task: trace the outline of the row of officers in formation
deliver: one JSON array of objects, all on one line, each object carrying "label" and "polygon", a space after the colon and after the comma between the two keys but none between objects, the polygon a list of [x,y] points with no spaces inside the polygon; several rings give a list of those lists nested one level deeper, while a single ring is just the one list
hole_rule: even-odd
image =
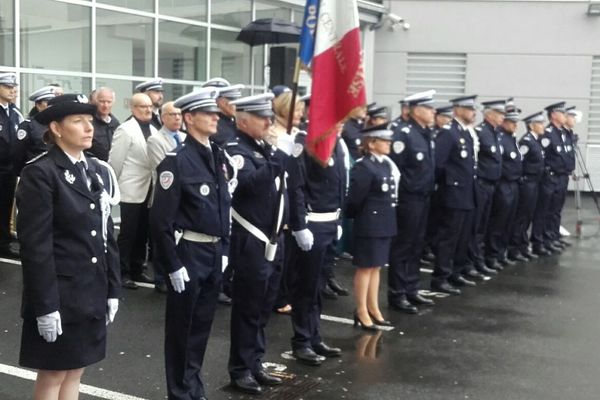
[{"label": "row of officers in formation", "polygon": [[[31,94],[36,110],[23,122],[14,103],[16,75],[0,73],[0,127],[2,194],[9,192],[16,173],[20,174],[16,197],[18,211],[17,228],[24,279],[20,365],[39,370],[35,388],[35,399],[58,399],[60,394],[77,392],[83,368],[105,357],[106,327],[116,317],[122,287],[136,288],[135,281],[153,282],[167,292],[165,332],[166,379],[169,399],[205,399],[201,368],[218,298],[226,281],[232,300],[230,349],[228,366],[232,387],[245,393],[262,394],[263,386],[283,383],[262,367],[266,348],[265,327],[279,299],[291,315],[293,356],[300,362],[315,366],[341,355],[341,349],[327,345],[320,334],[321,293],[332,276],[324,273],[338,242],[350,236],[355,274],[353,284],[355,302],[354,323],[365,331],[392,325],[384,318],[378,300],[381,266],[389,265],[387,299],[391,309],[414,314],[420,306],[434,306],[432,300],[420,294],[419,264],[426,258],[434,264],[431,290],[459,296],[462,288],[497,274],[506,265],[559,252],[568,244],[560,238],[560,218],[570,175],[575,168],[574,110],[559,102],[524,118],[512,99],[482,102],[483,122],[475,128],[477,96],[459,97],[442,108],[434,101],[435,90],[414,94],[402,100],[402,115],[390,123],[385,108],[371,104],[336,126],[337,138],[331,157],[323,164],[305,152],[306,97],[293,104],[290,89],[276,86],[272,93],[242,97],[243,85],[232,85],[221,77],[210,80],[200,89],[163,104],[161,79],[141,83],[130,101],[132,116],[119,125],[109,109],[115,93],[103,87],[92,93],[93,105],[81,94],[56,95],[55,87],[45,87]],[[44,150],[19,167],[18,150],[25,142],[37,142]],[[155,277],[151,280],[143,271],[149,235]],[[119,236],[114,235],[110,207],[120,204],[121,220]],[[10,210],[3,210],[3,218],[5,244],[10,242]],[[288,110],[294,110],[291,133],[286,131]],[[526,135],[516,140],[520,120],[525,124]],[[10,209],[13,197],[2,202]]]}]

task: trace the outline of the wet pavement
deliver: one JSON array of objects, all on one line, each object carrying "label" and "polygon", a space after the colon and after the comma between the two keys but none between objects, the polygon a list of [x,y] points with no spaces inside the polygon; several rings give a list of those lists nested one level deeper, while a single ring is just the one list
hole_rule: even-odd
[{"label": "wet pavement", "polygon": [[[322,321],[322,332],[328,343],[343,348],[342,358],[328,360],[320,367],[304,366],[289,358],[291,329],[289,317],[273,314],[268,330],[269,345],[266,361],[285,378],[285,385],[267,391],[261,399],[383,399],[446,400],[452,399],[519,400],[598,399],[600,391],[600,242],[598,214],[589,198],[585,198],[583,217],[583,239],[570,238],[573,245],[562,254],[507,268],[496,278],[465,290],[461,296],[436,298],[436,307],[421,309],[418,315],[406,315],[383,308],[385,314],[397,327],[393,331],[368,334],[348,324],[353,308],[352,297],[341,297],[336,301],[325,300],[324,314],[335,318]],[[97,392],[96,396],[83,394],[80,399],[166,399],[162,350],[165,297],[149,289],[142,288],[136,291],[125,291],[115,323],[110,326],[108,354],[105,360],[86,369],[83,382],[93,387],[89,390],[105,389],[112,392]],[[30,399],[33,382],[9,374],[12,366],[17,366],[20,337],[20,321],[19,317],[21,274],[19,265],[0,263],[0,400]],[[229,343],[229,307],[219,305],[205,361],[204,376],[209,400],[253,398],[229,390],[226,366]],[[338,278],[350,288],[353,271],[348,261],[340,261],[337,270]],[[574,234],[576,217],[570,195],[562,224]],[[385,270],[380,299],[385,306]],[[423,272],[424,287],[428,287],[429,275]]]}]

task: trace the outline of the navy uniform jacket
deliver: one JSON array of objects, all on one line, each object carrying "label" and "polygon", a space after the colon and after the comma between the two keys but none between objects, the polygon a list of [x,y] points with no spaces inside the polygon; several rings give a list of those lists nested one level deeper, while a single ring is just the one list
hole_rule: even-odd
[{"label": "navy uniform jacket", "polygon": [[475,167],[473,142],[468,130],[463,128],[455,118],[439,132],[435,141],[435,149],[436,181],[438,185],[438,190],[442,197],[442,204],[449,208],[468,210],[474,209],[474,181]]},{"label": "navy uniform jacket", "polygon": [[217,133],[211,137],[211,140],[220,146],[225,147],[226,143],[235,140],[237,132],[236,124],[234,118],[225,115],[219,112],[219,117],[217,129]]},{"label": "navy uniform jacket", "polygon": [[433,192],[434,188],[435,162],[435,155],[434,151],[435,145],[432,139],[432,131],[428,128],[423,128],[412,119],[405,126],[399,129],[394,129],[394,132],[390,157],[395,163],[400,171],[402,177],[399,186],[399,192],[416,193],[425,194]]},{"label": "navy uniform jacket", "polygon": [[[226,144],[226,149],[233,159],[234,163],[238,169],[238,184],[232,199],[232,207],[245,219],[269,237],[275,222],[275,210],[279,203],[279,193],[275,182],[281,173],[286,170],[290,156],[264,142],[262,146],[248,135],[238,131],[234,140]],[[232,228],[244,229],[234,219]],[[287,222],[287,206],[281,225]],[[285,200],[287,204],[287,191],[284,191]]]},{"label": "navy uniform jacket", "polygon": [[8,115],[2,106],[0,106],[0,172],[12,172],[12,160],[14,152],[14,147],[16,143],[18,127],[24,119],[20,111],[13,103],[8,105]]},{"label": "navy uniform jacket", "polygon": [[522,163],[522,155],[517,147],[516,138],[512,135],[506,132],[500,127],[498,130],[501,136],[501,144],[504,149],[502,157],[503,157],[502,164],[502,179],[504,180],[513,181],[520,180],[523,174]]},{"label": "navy uniform jacket", "polygon": [[361,155],[358,147],[361,143],[361,132],[363,128],[363,121],[357,119],[351,118],[344,124],[341,136],[345,142],[349,152],[353,160],[356,160],[361,157]]},{"label": "navy uniform jacket", "polygon": [[543,175],[545,167],[544,156],[544,151],[542,146],[540,143],[531,132],[527,132],[519,141],[519,150],[523,157],[523,176],[527,179],[539,181]]},{"label": "navy uniform jacket", "polygon": [[295,138],[296,146],[293,153],[294,158],[290,161],[288,188],[290,207],[290,224],[292,231],[298,231],[306,228],[306,216],[308,211],[320,213],[333,212],[342,208],[346,190],[347,173],[345,163],[345,154],[338,139],[328,164],[325,168],[303,150],[307,133],[300,131]]},{"label": "navy uniform jacket", "polygon": [[21,171],[27,162],[32,159],[48,150],[48,146],[44,143],[43,138],[44,133],[48,129],[46,125],[40,124],[37,120],[33,119],[32,120],[26,119],[20,124],[16,135],[17,139],[15,143],[13,154],[13,169],[16,175],[20,175]]},{"label": "navy uniform jacket", "polygon": [[[19,213],[17,224],[24,281],[22,312],[22,318],[31,319],[59,310],[63,324],[84,319],[105,319],[108,298],[118,298],[120,294],[120,271],[118,251],[113,232],[113,224],[110,215],[110,205],[104,200],[107,195],[114,196],[117,183],[112,178],[108,165],[94,158],[87,157],[89,177],[91,181],[91,190],[88,189],[78,169],[58,146],[52,146],[47,153],[32,161],[23,169],[16,196]],[[106,230],[103,230],[103,207],[105,211]]]},{"label": "navy uniform jacket", "polygon": [[390,167],[386,161],[378,161],[375,156],[369,155],[357,160],[350,173],[350,185],[345,208],[347,218],[354,218],[353,230],[355,235],[361,237],[389,237],[397,235],[396,215],[394,194],[395,186]]},{"label": "navy uniform jacket", "polygon": [[568,161],[567,168],[570,173],[575,170],[576,166],[576,148],[578,139],[576,134],[570,129],[564,127],[564,135],[563,140],[565,144],[565,150]]},{"label": "navy uniform jacket", "polygon": [[500,179],[502,171],[502,150],[500,140],[500,135],[496,129],[488,122],[484,121],[481,125],[475,128],[477,134],[479,139],[479,151],[477,161],[477,175],[478,177],[493,181]]},{"label": "navy uniform jacket", "polygon": [[546,166],[553,172],[558,175],[568,174],[571,172],[570,167],[570,162],[568,153],[566,149],[566,145],[563,139],[564,130],[558,128],[552,124],[549,124],[545,131],[544,137],[548,139],[549,143],[547,147],[544,147],[545,151],[545,156]]},{"label": "navy uniform jacket", "polygon": [[164,270],[168,273],[174,272],[184,266],[177,253],[174,232],[188,230],[226,239],[230,232],[230,209],[231,201],[227,181],[232,172],[223,149],[212,142],[210,150],[188,134],[183,144],[172,152],[166,153],[165,159],[157,166],[157,186],[150,215],[151,226],[157,258]]}]

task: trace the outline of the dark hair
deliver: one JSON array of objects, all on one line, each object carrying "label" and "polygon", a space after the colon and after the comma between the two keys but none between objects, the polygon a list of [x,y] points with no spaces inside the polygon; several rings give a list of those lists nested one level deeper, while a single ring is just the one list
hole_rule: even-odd
[{"label": "dark hair", "polygon": [[358,147],[359,153],[365,156],[371,153],[368,146],[370,142],[371,143],[375,142],[378,139],[374,137],[364,136],[361,138],[361,142]]}]

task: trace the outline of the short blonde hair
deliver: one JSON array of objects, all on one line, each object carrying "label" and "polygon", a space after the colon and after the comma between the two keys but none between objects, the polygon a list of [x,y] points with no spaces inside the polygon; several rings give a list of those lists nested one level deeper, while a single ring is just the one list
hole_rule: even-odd
[{"label": "short blonde hair", "polygon": [[[273,109],[275,114],[280,117],[286,118],[288,117],[292,99],[292,92],[284,92],[273,100]],[[302,103],[297,97],[295,107]]]}]

